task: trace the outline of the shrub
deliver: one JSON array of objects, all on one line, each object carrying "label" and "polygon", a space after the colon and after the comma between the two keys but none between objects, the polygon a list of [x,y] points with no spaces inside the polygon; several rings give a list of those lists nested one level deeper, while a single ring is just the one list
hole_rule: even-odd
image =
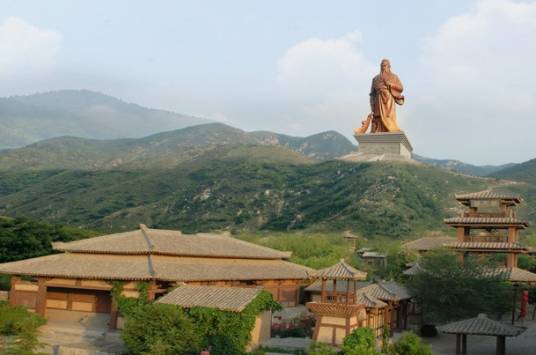
[{"label": "shrub", "polygon": [[322,343],[316,342],[312,342],[307,353],[309,355],[337,355],[339,352],[332,347],[328,345]]},{"label": "shrub", "polygon": [[[0,302],[0,334],[2,337],[13,336],[17,339],[12,344],[4,346],[6,348],[0,348],[2,354],[20,354],[18,355],[32,354],[39,344],[37,337],[37,329],[46,322],[41,316],[31,313],[23,307],[17,306],[11,306],[4,302]],[[4,339],[1,343],[8,343]]]},{"label": "shrub", "polygon": [[430,346],[426,344],[423,344],[421,339],[417,335],[412,332],[407,331],[403,333],[399,339],[391,346],[391,354],[396,355],[432,355],[432,352]]},{"label": "shrub", "polygon": [[196,307],[184,310],[175,305],[155,304],[129,306],[126,315],[126,322],[122,337],[132,354],[193,354],[204,348],[211,348],[212,355],[243,354],[248,343],[257,315],[266,310],[276,310],[282,307],[273,300],[272,295],[266,291],[261,291],[253,301],[241,312],[231,312],[203,307]]},{"label": "shrub", "polygon": [[172,305],[158,304],[151,304],[149,305],[142,305],[132,310],[127,316],[125,326],[121,336],[130,350],[134,354],[160,354],[165,355],[170,354],[193,354],[198,353],[200,346],[200,339],[194,328],[194,325],[187,315],[178,307]]},{"label": "shrub", "polygon": [[352,331],[349,335],[344,338],[343,343],[342,350],[345,355],[378,355],[381,354],[377,351],[375,343],[375,337],[372,329],[368,328],[357,328]]}]

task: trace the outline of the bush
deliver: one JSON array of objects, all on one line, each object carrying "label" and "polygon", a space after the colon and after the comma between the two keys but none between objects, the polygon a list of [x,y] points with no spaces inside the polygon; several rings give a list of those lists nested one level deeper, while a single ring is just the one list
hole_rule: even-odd
[{"label": "bush", "polygon": [[195,354],[199,352],[200,348],[200,339],[194,328],[194,325],[187,315],[178,307],[172,305],[158,304],[151,304],[149,305],[143,305],[132,310],[127,317],[124,329],[121,336],[130,350],[133,354],[160,354],[164,355],[181,354]]},{"label": "bush", "polygon": [[376,350],[375,337],[373,331],[369,328],[357,328],[344,338],[343,343],[342,350],[345,355],[377,355],[381,354]]},{"label": "bush", "polygon": [[126,322],[122,337],[132,354],[191,354],[196,353],[201,349],[210,347],[212,355],[243,354],[250,339],[251,330],[253,329],[257,315],[266,310],[276,310],[282,307],[273,300],[272,295],[266,291],[261,291],[257,297],[241,312],[229,312],[211,308],[199,307],[184,310],[177,306],[161,304],[135,305],[126,313]]},{"label": "bush", "polygon": [[328,345],[322,343],[316,342],[312,342],[307,353],[309,355],[337,355],[339,352],[332,347]]},{"label": "bush", "polygon": [[391,346],[391,354],[396,355],[432,355],[432,352],[430,346],[426,344],[423,344],[421,339],[417,335],[413,333],[408,331],[403,333],[399,339]]},{"label": "bush", "polygon": [[17,306],[11,306],[4,302],[0,302],[0,335],[4,338],[0,345],[8,343],[6,339],[7,336],[13,336],[17,339],[13,343],[2,348],[0,347],[0,353],[5,354],[20,354],[18,355],[32,354],[35,349],[39,344],[37,337],[37,329],[46,322],[43,318],[35,314],[31,313],[23,307]]}]

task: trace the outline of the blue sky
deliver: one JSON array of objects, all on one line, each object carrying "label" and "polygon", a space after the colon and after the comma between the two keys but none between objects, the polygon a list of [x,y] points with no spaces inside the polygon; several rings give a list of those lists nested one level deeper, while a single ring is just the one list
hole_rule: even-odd
[{"label": "blue sky", "polygon": [[535,58],[536,3],[532,1],[487,0],[483,1],[261,1],[17,1],[0,1],[0,95],[5,96],[68,88],[85,88],[99,91],[147,106],[212,118],[248,130],[265,129],[295,135],[305,135],[332,129],[351,137],[352,130],[368,112],[368,87],[382,57],[388,57],[405,86],[407,104],[398,110],[401,123],[419,154],[439,158],[455,158],[479,164],[521,161],[536,157],[536,145],[531,135],[536,128],[535,112],[536,90],[530,80],[536,73],[531,66]]}]

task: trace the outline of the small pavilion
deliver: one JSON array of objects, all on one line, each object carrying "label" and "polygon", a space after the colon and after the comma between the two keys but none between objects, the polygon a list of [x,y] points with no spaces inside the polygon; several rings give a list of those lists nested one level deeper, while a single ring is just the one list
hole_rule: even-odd
[{"label": "small pavilion", "polygon": [[456,334],[456,355],[467,354],[467,335],[494,336],[497,338],[496,343],[496,355],[505,355],[506,341],[506,337],[514,337],[524,332],[527,329],[523,327],[514,326],[495,321],[488,318],[483,314],[481,314],[477,317],[447,324],[438,328],[440,332],[448,334]]},{"label": "small pavilion", "polygon": [[[321,296],[319,302],[315,301],[307,303],[308,309],[316,315],[316,322],[313,336],[313,340],[335,345],[341,344],[345,336],[351,333],[352,330],[361,326],[367,320],[365,305],[357,303],[356,291],[358,282],[366,279],[367,273],[356,269],[349,265],[341,259],[340,262],[330,267],[317,271],[310,276],[321,281]],[[346,290],[341,290],[337,286],[337,282],[346,282]],[[327,284],[331,285],[329,293]]]}]

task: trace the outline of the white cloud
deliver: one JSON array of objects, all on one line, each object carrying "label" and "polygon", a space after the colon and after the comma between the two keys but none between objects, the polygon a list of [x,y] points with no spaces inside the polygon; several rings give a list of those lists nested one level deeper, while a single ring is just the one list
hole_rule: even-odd
[{"label": "white cloud", "polygon": [[0,78],[4,79],[7,78],[30,77],[36,75],[46,74],[54,69],[62,38],[61,34],[54,30],[45,29],[34,26],[19,18],[15,17],[10,17],[0,24]]},{"label": "white cloud", "polygon": [[331,39],[325,39],[313,38],[305,40],[289,48],[277,62],[277,81],[280,92],[287,101],[288,108],[286,116],[289,122],[284,128],[292,131],[297,134],[307,134],[326,129],[326,121],[330,124],[332,129],[337,129],[343,132],[352,132],[352,127],[356,127],[362,116],[366,116],[369,110],[368,103],[368,93],[372,76],[376,70],[377,66],[372,64],[364,55],[359,46],[362,38],[360,31],[353,31],[339,38]]},{"label": "white cloud", "polygon": [[533,158],[536,151],[532,135],[536,128],[536,85],[532,82],[536,75],[534,60],[536,56],[536,3],[501,0],[478,1],[470,12],[448,19],[435,34],[426,39],[419,61],[419,70],[414,81],[415,85],[414,102],[409,102],[412,118],[408,127],[419,139],[416,145],[423,148],[421,154],[449,156],[476,162],[502,162]]}]

